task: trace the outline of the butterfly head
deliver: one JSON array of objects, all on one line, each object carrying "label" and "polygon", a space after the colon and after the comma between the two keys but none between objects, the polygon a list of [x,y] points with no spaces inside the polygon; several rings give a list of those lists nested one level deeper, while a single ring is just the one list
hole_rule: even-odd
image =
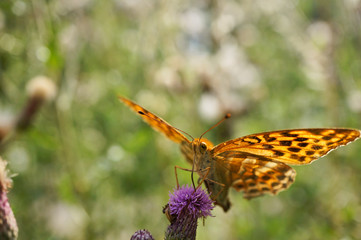
[{"label": "butterfly head", "polygon": [[194,152],[194,159],[193,161],[196,166],[199,167],[200,165],[199,161],[200,161],[203,159],[210,159],[205,155],[210,154],[209,151],[213,148],[213,144],[208,140],[202,137],[206,134],[206,133],[213,129],[223,122],[225,120],[231,117],[232,116],[228,113],[217,123],[210,128],[206,131],[198,138],[192,140],[192,148]]},{"label": "butterfly head", "polygon": [[204,156],[213,148],[213,144],[208,140],[204,138],[197,138],[192,141],[192,146],[194,153],[196,164],[198,160],[203,159],[204,159]]}]

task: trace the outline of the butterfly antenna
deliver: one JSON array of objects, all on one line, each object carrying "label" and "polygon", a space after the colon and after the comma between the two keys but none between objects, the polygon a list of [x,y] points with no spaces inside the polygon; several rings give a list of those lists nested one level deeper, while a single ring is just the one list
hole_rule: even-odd
[{"label": "butterfly antenna", "polygon": [[208,132],[213,129],[219,125],[225,120],[231,117],[231,114],[229,113],[227,113],[221,120],[206,131],[199,137],[199,140]]},{"label": "butterfly antenna", "polygon": [[[152,119],[153,120],[154,120],[161,123],[166,123],[163,120],[155,118],[147,114],[142,111],[138,111],[138,114],[145,116]],[[183,133],[192,139],[193,142],[194,138],[191,135],[184,131],[172,126],[172,128],[176,129],[178,131]]]}]

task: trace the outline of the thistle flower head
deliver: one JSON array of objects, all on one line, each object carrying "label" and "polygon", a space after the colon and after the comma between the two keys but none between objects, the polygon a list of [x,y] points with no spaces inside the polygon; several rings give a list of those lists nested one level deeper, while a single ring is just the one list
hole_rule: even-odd
[{"label": "thistle flower head", "polygon": [[199,187],[195,189],[189,186],[183,186],[179,188],[174,190],[174,192],[169,194],[170,199],[166,207],[162,212],[168,213],[167,216],[171,223],[168,227],[166,234],[165,239],[187,239],[191,240],[195,239],[196,235],[197,226],[197,222],[199,217],[205,218],[208,216],[212,216],[211,211],[214,207],[213,202],[207,193]]},{"label": "thistle flower head", "polygon": [[169,194],[170,199],[169,202],[169,206],[171,215],[175,215],[186,214],[191,215],[195,218],[211,216],[211,211],[214,207],[213,202],[210,198],[208,194],[203,190],[200,187],[196,189],[187,185],[188,186],[183,186],[178,189],[175,189],[174,192]]}]

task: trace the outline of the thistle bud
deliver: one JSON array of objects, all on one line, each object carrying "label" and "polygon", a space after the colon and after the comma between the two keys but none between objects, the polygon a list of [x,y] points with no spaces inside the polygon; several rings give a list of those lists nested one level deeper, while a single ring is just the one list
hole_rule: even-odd
[{"label": "thistle bud", "polygon": [[29,127],[31,122],[41,106],[44,102],[52,100],[56,94],[56,87],[52,80],[44,76],[37,76],[29,81],[26,87],[28,96],[29,96],[27,103],[19,117],[17,123],[17,129],[23,130]]},{"label": "thistle bud", "polygon": [[150,232],[144,229],[145,230],[139,230],[134,233],[131,238],[131,240],[154,240],[154,239],[150,233]]}]

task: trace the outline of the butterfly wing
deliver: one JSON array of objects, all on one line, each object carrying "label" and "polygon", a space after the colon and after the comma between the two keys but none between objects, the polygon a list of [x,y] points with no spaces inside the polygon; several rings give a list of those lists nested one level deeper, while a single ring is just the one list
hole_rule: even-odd
[{"label": "butterfly wing", "polygon": [[[231,151],[229,152],[225,152],[217,156],[216,158],[218,165],[218,169],[223,169],[223,171],[228,172],[228,187],[232,186],[238,191],[244,191],[243,197],[249,199],[262,195],[265,193],[276,194],[281,191],[286,189],[294,182],[296,174],[295,170],[286,164],[272,160],[266,157],[241,152]],[[220,198],[219,202],[221,202]]]},{"label": "butterfly wing", "polygon": [[294,182],[296,174],[295,170],[287,165],[282,163],[265,161],[254,158],[246,158],[243,162],[240,169],[242,177],[235,180],[232,185],[237,191],[244,191],[243,198],[249,199],[263,195],[264,193],[275,194],[281,191],[286,189]]},{"label": "butterfly wing", "polygon": [[332,150],[340,146],[345,145],[355,140],[360,137],[360,131],[352,129],[336,129],[303,129],[283,130],[249,135],[222,143],[212,149],[212,154],[219,167],[226,168],[230,173],[230,180],[234,188],[239,191],[244,191],[244,198],[251,198],[256,197],[267,193],[276,194],[280,191],[289,187],[295,179],[296,172],[286,164],[301,165],[307,164],[325,155]]},{"label": "butterfly wing", "polygon": [[125,98],[121,96],[118,96],[119,100],[121,101],[141,116],[143,120],[149,124],[152,128],[162,133],[171,140],[177,143],[180,143],[184,142],[189,144],[190,146],[190,141],[181,133],[175,128],[173,127],[168,123],[159,117],[138,105],[130,100]]},{"label": "butterfly wing", "polygon": [[221,143],[211,150],[215,156],[226,152],[230,152],[234,151],[239,152],[248,153],[265,157],[269,159],[288,164],[299,165],[307,164],[325,155],[330,151],[340,146],[345,145],[355,140],[360,137],[360,130],[335,128],[333,129],[302,129],[284,130],[254,134]]}]

